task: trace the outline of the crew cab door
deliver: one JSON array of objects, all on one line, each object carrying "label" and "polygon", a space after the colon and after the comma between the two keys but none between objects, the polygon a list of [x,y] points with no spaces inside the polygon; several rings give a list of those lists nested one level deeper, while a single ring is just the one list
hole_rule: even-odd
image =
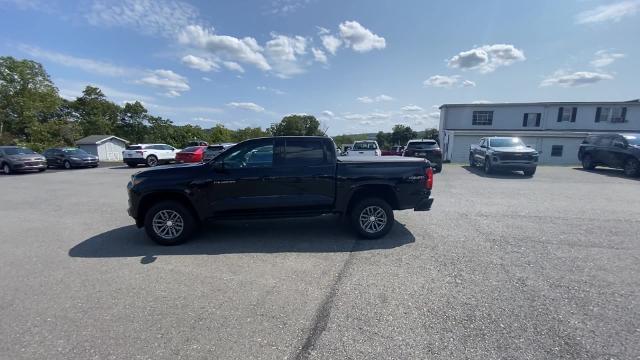
[{"label": "crew cab door", "polygon": [[622,136],[617,135],[612,138],[612,143],[609,149],[607,156],[608,165],[615,168],[623,168],[628,155],[627,150],[628,144],[625,138]]},{"label": "crew cab door", "polygon": [[282,191],[271,183],[274,176],[274,139],[256,139],[242,144],[220,157],[212,164],[210,178],[199,180],[198,183],[206,183],[210,212],[214,215],[221,215],[246,212],[260,212],[277,206],[280,201]]},{"label": "crew cab door", "polygon": [[328,141],[316,138],[305,139],[301,138],[282,138],[275,141],[279,148],[284,144],[284,155],[281,162],[276,166],[273,182],[277,184],[277,188],[282,191],[280,207],[292,210],[316,210],[329,209],[333,207],[335,192],[335,178],[336,164],[335,151],[332,144]]}]

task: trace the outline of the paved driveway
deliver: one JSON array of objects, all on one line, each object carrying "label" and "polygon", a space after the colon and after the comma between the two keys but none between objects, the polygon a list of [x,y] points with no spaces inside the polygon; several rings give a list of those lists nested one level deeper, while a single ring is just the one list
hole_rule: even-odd
[{"label": "paved driveway", "polygon": [[125,185],[133,170],[119,166],[28,175],[0,176],[0,359],[189,359],[378,358],[382,359],[437,358],[598,358],[631,359],[640,355],[640,180],[626,179],[617,171],[588,172],[566,167],[540,167],[534,178],[505,174],[488,177],[471,168],[449,165],[436,178],[433,210],[427,213],[397,212],[395,229],[382,241],[358,241],[334,218],[219,223],[212,225],[191,242],[177,247],[160,247],[147,240],[127,216]]}]

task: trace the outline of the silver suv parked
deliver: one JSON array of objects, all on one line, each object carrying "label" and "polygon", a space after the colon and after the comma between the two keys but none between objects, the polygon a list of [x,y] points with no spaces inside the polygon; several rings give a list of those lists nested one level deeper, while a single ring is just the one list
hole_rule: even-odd
[{"label": "silver suv parked", "polygon": [[47,169],[46,159],[41,155],[28,148],[15,146],[0,146],[0,168],[4,174],[8,174],[19,171],[27,171],[31,170],[44,171]]}]

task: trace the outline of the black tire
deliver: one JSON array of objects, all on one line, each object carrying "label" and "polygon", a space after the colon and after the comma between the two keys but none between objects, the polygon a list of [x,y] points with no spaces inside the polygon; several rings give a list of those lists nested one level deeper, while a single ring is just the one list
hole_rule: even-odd
[{"label": "black tire", "polygon": [[476,165],[475,158],[472,152],[471,154],[470,152],[469,157],[469,163],[470,167],[475,167]]},{"label": "black tire", "polygon": [[629,158],[625,163],[624,168],[624,172],[626,176],[633,177],[637,177],[640,173],[640,163],[637,159],[633,158]]},{"label": "black tire", "polygon": [[146,159],[146,165],[149,167],[154,167],[158,165],[158,158],[154,155],[149,155]]},{"label": "black tire", "polygon": [[[191,212],[183,205],[178,202],[172,201],[163,201],[152,206],[145,214],[144,222],[145,232],[152,240],[161,245],[169,246],[181,244],[190,238],[193,234],[197,227],[197,223]],[[161,233],[162,229],[166,229],[169,233],[164,235]],[[178,225],[182,221],[182,226],[181,231]],[[171,216],[178,215],[180,219]],[[154,220],[156,220],[156,227],[154,227]],[[172,232],[177,232],[177,235],[173,235]],[[174,230],[167,229],[167,224],[169,228]]]},{"label": "black tire", "polygon": [[7,175],[11,174],[13,170],[12,170],[11,166],[7,163],[3,163],[1,168],[3,173],[6,175]]},{"label": "black tire", "polygon": [[533,168],[531,169],[527,169],[523,170],[523,172],[525,176],[529,176],[529,177],[534,175],[536,173],[536,169],[538,168]]},{"label": "black tire", "polygon": [[126,163],[128,167],[133,168],[137,167],[137,164],[135,163]]},{"label": "black tire", "polygon": [[484,163],[484,171],[486,174],[490,174],[494,171],[493,170],[491,163],[490,158],[486,157]]},{"label": "black tire", "polygon": [[584,154],[582,158],[582,165],[583,169],[588,170],[593,170],[595,167],[595,163],[594,165],[593,160],[590,154]]},{"label": "black tire", "polygon": [[68,170],[68,169],[72,169],[72,167],[71,163],[67,160],[66,159],[63,163],[63,167]]},{"label": "black tire", "polygon": [[42,169],[38,169],[38,172],[43,172],[47,170],[46,168]]},{"label": "black tire", "polygon": [[435,172],[437,173],[441,173],[442,171],[442,165],[437,165],[434,169]]},{"label": "black tire", "polygon": [[[368,239],[377,239],[386,235],[392,228],[395,221],[393,211],[390,205],[385,201],[379,198],[366,198],[361,200],[352,208],[350,216],[351,220],[351,225],[361,238]],[[376,221],[372,222],[364,218],[367,216],[375,217]],[[385,223],[381,224],[382,220]]]}]

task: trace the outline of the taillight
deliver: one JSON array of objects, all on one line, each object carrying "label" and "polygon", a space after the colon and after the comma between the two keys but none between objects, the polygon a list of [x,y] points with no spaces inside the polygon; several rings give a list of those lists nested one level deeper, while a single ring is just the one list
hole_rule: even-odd
[{"label": "taillight", "polygon": [[144,151],[135,151],[135,153],[142,155],[144,154]]},{"label": "taillight", "polygon": [[433,182],[434,178],[433,170],[430,166],[426,169],[425,173],[426,179],[425,183],[425,187],[427,190],[431,190],[433,186]]}]

